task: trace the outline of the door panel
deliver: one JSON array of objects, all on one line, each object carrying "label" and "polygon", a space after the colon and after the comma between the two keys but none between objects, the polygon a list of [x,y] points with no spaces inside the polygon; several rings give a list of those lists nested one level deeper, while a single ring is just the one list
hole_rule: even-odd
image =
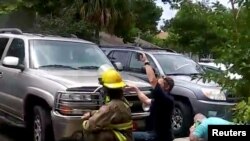
[{"label": "door panel", "polygon": [[[1,87],[0,88],[0,100],[1,104],[4,109],[7,112],[11,114],[19,117],[22,116],[22,110],[23,108],[22,103],[22,99],[25,93],[25,89],[23,79],[24,75],[22,71],[18,69],[10,68],[0,65],[0,72],[2,72],[2,77],[0,83]],[[11,56],[20,58],[19,59],[19,65],[24,65],[24,59],[25,55],[24,50],[24,41],[20,39],[13,39],[8,50],[6,54],[6,56]]]},{"label": "door panel", "polygon": [[8,43],[10,39],[5,37],[0,37],[0,110],[4,110],[5,111],[6,109],[6,105],[5,107],[3,103],[6,101],[5,96],[3,92],[3,89],[5,86],[3,82],[3,74],[4,76],[3,70],[1,66],[2,62],[2,58],[4,55],[4,51],[6,50]]}]

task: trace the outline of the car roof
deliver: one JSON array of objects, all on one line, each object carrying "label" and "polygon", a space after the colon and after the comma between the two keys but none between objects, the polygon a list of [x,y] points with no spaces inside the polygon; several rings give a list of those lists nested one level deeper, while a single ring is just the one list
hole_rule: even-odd
[{"label": "car roof", "polygon": [[100,45],[100,47],[101,49],[110,51],[115,50],[131,51],[139,52],[143,52],[151,54],[170,54],[181,55],[181,54],[171,51],[172,52],[166,51],[169,49],[164,50],[166,49],[149,48],[146,48],[137,46],[133,46],[121,45]]},{"label": "car roof", "polygon": [[28,33],[17,34],[9,33],[0,33],[0,36],[8,37],[13,38],[20,38],[26,40],[36,39],[39,40],[48,40],[63,41],[80,42],[84,43],[95,44],[93,43],[92,42],[81,39],[78,38],[74,36],[70,37],[65,37],[53,35],[38,34]]}]

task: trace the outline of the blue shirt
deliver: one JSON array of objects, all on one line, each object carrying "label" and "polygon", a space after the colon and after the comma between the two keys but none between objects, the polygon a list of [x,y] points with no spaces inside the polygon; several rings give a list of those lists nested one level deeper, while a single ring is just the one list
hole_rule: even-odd
[{"label": "blue shirt", "polygon": [[172,96],[167,92],[163,90],[162,89],[159,84],[157,84],[152,93],[154,99],[151,104],[150,111],[150,116],[148,117],[146,125],[147,125],[147,130],[154,131],[156,135],[156,140],[159,141],[168,141],[173,139],[171,123],[173,108],[174,110],[174,100]]},{"label": "blue shirt", "polygon": [[210,117],[208,118],[203,120],[201,124],[196,127],[194,132],[193,134],[199,138],[203,138],[207,140],[208,136],[208,125],[229,125],[234,123],[228,121],[221,118],[215,117]]}]

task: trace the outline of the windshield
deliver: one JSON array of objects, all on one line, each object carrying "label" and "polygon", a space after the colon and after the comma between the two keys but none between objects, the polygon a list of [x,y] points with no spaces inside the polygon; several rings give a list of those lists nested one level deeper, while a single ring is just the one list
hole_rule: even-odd
[{"label": "windshield", "polygon": [[98,69],[101,65],[106,64],[110,65],[112,66],[110,62],[105,55],[98,47],[97,45],[87,43],[75,42],[66,41],[44,40],[30,40],[31,48],[31,60],[32,68],[50,68],[71,69]]},{"label": "windshield", "polygon": [[186,57],[181,55],[165,54],[154,54],[155,58],[157,59],[163,70],[165,74],[188,74],[186,75],[193,74],[199,74],[203,72],[202,68],[196,63],[192,60]]}]

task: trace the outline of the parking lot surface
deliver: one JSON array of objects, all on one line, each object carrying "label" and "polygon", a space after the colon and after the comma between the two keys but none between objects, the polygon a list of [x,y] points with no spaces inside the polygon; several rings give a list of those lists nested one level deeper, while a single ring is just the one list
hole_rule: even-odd
[{"label": "parking lot surface", "polygon": [[[0,122],[0,141],[27,141],[27,138],[25,136],[26,134],[24,129],[23,128],[19,128],[8,125],[4,123]],[[188,138],[178,138],[173,141],[189,141]]]}]

